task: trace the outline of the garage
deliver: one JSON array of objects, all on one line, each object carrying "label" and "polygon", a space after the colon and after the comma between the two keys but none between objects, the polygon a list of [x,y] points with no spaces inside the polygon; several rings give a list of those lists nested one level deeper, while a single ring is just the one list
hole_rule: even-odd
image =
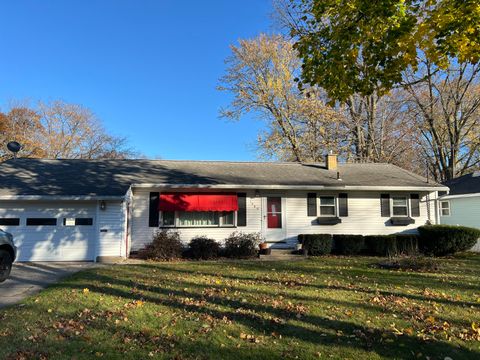
[{"label": "garage", "polygon": [[94,261],[96,252],[96,202],[86,202],[78,201],[74,203],[57,201],[48,202],[8,201],[0,201],[0,227],[14,236],[15,243],[18,248],[18,254],[17,261]]}]

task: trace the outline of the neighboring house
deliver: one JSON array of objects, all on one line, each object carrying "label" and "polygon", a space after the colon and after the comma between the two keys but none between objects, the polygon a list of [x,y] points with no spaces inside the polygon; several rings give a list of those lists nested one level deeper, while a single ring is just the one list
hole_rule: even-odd
[{"label": "neighboring house", "polygon": [[[440,224],[459,225],[480,228],[480,171],[479,171],[450,180],[444,184],[450,188],[448,195],[441,196],[439,200],[440,216]],[[472,250],[476,251],[480,251],[480,240]]]},{"label": "neighboring house", "polygon": [[449,189],[393,165],[377,164],[337,164],[336,155],[328,155],[325,164],[141,160],[48,160],[26,159],[9,160],[0,165],[0,226],[13,234],[18,247],[20,261],[95,260],[102,257],[125,257],[149,243],[158,228],[178,229],[185,242],[198,235],[205,235],[221,241],[234,231],[260,232],[272,246],[288,248],[296,246],[298,233],[385,234],[414,231],[419,226],[428,222],[437,223],[435,204],[438,192]]}]

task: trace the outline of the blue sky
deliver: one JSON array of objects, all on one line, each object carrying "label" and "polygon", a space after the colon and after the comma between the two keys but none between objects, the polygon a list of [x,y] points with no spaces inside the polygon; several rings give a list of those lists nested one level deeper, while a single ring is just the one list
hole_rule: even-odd
[{"label": "blue sky", "polygon": [[127,136],[131,145],[150,157],[157,156],[168,159],[256,160],[255,144],[256,136],[261,124],[250,116],[238,122],[230,122],[218,118],[218,110],[229,102],[229,95],[215,89],[225,69],[224,60],[230,53],[229,45],[237,43],[238,39],[255,37],[258,33],[271,31],[271,0],[181,0],[17,0],[0,2],[0,103],[5,111],[9,101],[26,99],[30,101],[60,99],[89,107],[101,118],[107,129],[116,135]]}]

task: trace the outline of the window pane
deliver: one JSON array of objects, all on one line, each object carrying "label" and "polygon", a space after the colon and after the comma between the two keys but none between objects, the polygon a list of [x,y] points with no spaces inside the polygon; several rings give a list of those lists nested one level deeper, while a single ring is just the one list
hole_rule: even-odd
[{"label": "window pane", "polygon": [[446,202],[441,202],[441,205],[442,209],[448,209],[449,207],[449,203],[445,201]]},{"label": "window pane", "polygon": [[442,209],[442,216],[449,216],[450,214],[449,209]]},{"label": "window pane", "polygon": [[56,226],[57,224],[57,222],[56,218],[27,218],[26,223],[27,226]]},{"label": "window pane", "polygon": [[75,221],[75,225],[80,226],[89,226],[93,225],[93,218],[76,218]]},{"label": "window pane", "polygon": [[231,212],[224,212],[222,216],[223,216],[223,225],[234,225],[234,213],[233,211]]},{"label": "window pane", "polygon": [[320,215],[329,215],[334,216],[335,214],[335,207],[333,206],[320,206]]},{"label": "window pane", "polygon": [[169,211],[165,212],[162,212],[162,225],[165,226],[173,226],[175,223],[175,212],[173,211]]},{"label": "window pane", "polygon": [[282,209],[281,208],[281,197],[267,197],[267,212],[270,213],[281,213]]},{"label": "window pane", "polygon": [[403,197],[396,197],[398,198],[393,198],[393,206],[407,206],[407,199]]},{"label": "window pane", "polygon": [[408,215],[407,211],[407,207],[403,206],[397,206],[399,207],[394,206],[393,209],[393,215],[396,216],[406,216]]},{"label": "window pane", "polygon": [[63,225],[66,226],[89,226],[93,225],[93,218],[63,218]]},{"label": "window pane", "polygon": [[5,226],[19,226],[20,222],[20,219],[18,218],[0,218],[0,225]]},{"label": "window pane", "polygon": [[219,224],[219,219],[218,212],[179,212],[179,222],[180,226],[213,226]]},{"label": "window pane", "polygon": [[335,201],[334,197],[320,197],[320,204],[323,205],[330,205],[334,206],[335,205]]}]

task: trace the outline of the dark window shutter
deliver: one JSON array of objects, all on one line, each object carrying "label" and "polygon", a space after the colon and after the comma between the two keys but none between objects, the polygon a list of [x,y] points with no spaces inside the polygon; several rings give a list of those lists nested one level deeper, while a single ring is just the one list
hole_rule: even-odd
[{"label": "dark window shutter", "polygon": [[420,199],[418,194],[412,194],[410,195],[411,201],[411,216],[414,217],[419,217],[420,215]]},{"label": "dark window shutter", "polygon": [[149,199],[149,227],[158,227],[159,225],[159,193],[157,192],[150,192]]},{"label": "dark window shutter", "polygon": [[247,216],[246,197],[246,193],[238,193],[237,195],[238,201],[237,222],[237,226],[247,226]]},{"label": "dark window shutter", "polygon": [[338,201],[339,211],[338,210],[339,217],[348,217],[348,194],[346,193],[339,193]]},{"label": "dark window shutter", "polygon": [[317,216],[317,197],[316,193],[308,193],[307,196],[307,216]]},{"label": "dark window shutter", "polygon": [[381,202],[381,216],[384,217],[390,217],[390,195],[388,194],[381,194],[380,198]]}]

